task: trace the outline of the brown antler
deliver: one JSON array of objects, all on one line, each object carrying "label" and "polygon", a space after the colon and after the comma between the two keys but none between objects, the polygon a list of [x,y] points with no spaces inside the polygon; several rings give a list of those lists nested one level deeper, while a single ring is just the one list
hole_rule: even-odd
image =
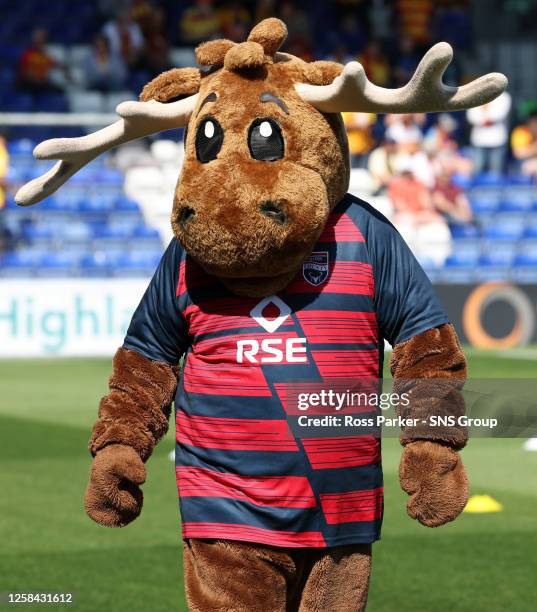
[{"label": "brown antler", "polygon": [[453,50],[448,43],[438,43],[429,50],[421,61],[410,81],[403,87],[396,89],[389,89],[376,86],[367,79],[363,66],[357,62],[348,63],[341,74],[329,85],[319,86],[302,83],[294,85],[302,98],[323,112],[365,112],[388,113],[432,112],[461,110],[481,105],[491,101],[501,94],[507,88],[507,79],[502,73],[489,73],[461,87],[446,86],[442,81],[443,75],[453,56]]},{"label": "brown antler", "polygon": [[16,194],[15,200],[18,205],[26,206],[35,204],[53,193],[69,178],[81,168],[100,154],[118,145],[162,131],[185,126],[195,106],[198,94],[166,104],[152,100],[145,102],[130,101],[119,104],[116,111],[122,119],[98,131],[82,137],[53,139],[42,142],[34,150],[34,157],[38,159],[56,159],[60,160],[45,174],[23,185]]}]

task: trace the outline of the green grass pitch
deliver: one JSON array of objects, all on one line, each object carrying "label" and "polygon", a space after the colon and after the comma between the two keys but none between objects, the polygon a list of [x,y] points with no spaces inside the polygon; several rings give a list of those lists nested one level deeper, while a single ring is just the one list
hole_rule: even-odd
[{"label": "green grass pitch", "polygon": [[[186,610],[182,585],[180,530],[173,467],[167,456],[174,444],[171,434],[162,442],[149,462],[144,511],[139,519],[125,529],[109,530],[95,525],[84,514],[82,501],[90,460],[85,448],[100,396],[105,393],[111,360],[0,360],[0,592],[74,591],[75,610],[120,612]],[[462,454],[472,482],[472,494],[487,493],[503,503],[504,511],[493,514],[463,514],[456,522],[432,531],[406,517],[405,496],[399,489],[396,472],[401,449],[395,439],[384,440],[386,507],[382,541],[374,545],[373,572],[369,608],[372,612],[471,611],[536,610],[535,584],[537,563],[537,454],[522,451],[522,440],[474,440]],[[468,351],[472,377],[535,377],[535,352],[504,355]]]}]

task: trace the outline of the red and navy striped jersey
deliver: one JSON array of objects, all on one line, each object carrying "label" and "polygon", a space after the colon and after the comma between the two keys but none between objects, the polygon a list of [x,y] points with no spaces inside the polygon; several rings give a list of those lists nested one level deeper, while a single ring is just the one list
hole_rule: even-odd
[{"label": "red and navy striped jersey", "polygon": [[233,296],[216,278],[205,273],[184,251],[176,239],[170,244],[131,322],[124,345],[150,359],[175,364],[184,356],[176,398],[176,470],[184,537],[240,540],[289,547],[319,547],[371,542],[379,538],[383,509],[383,485],[379,439],[356,435],[297,437],[290,426],[284,398],[287,390],[298,381],[378,379],[382,374],[384,338],[394,345],[430,328],[448,322],[428,279],[396,230],[378,211],[348,194],[333,212],[310,257],[286,289],[264,299]]}]

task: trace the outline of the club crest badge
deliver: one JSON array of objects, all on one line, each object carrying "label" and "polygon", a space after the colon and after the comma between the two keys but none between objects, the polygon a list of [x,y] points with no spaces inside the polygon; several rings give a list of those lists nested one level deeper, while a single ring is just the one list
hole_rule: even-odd
[{"label": "club crest badge", "polygon": [[314,286],[319,286],[327,280],[329,272],[329,257],[328,252],[312,252],[303,265],[303,277],[308,283]]}]

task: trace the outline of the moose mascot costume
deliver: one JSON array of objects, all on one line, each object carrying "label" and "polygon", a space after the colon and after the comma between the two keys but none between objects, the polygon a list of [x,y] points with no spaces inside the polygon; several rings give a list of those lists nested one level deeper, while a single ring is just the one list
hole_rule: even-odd
[{"label": "moose mascot costume", "polygon": [[294,381],[381,379],[385,338],[394,346],[390,364],[395,381],[414,379],[445,381],[417,394],[400,414],[419,418],[401,432],[400,484],[409,495],[408,515],[432,528],[457,518],[468,498],[468,480],[458,452],[466,444],[466,430],[456,426],[432,433],[420,424],[428,415],[463,412],[460,390],[466,375],[466,362],[456,336],[426,276],[393,226],[378,211],[348,193],[349,157],[341,111],[388,113],[455,111],[487,103],[504,91],[507,81],[502,74],[489,74],[459,88],[444,86],[441,78],[453,55],[450,46],[440,42],[427,53],[407,86],[392,91],[370,84],[360,63],[307,62],[278,50],[286,38],[286,26],[275,17],[256,24],[245,43],[214,39],[197,47],[198,68],[172,69],[145,85],[139,100],[118,105],[119,121],[87,137],[46,140],[34,149],[36,158],[59,160],[49,172],[22,187],[16,198],[19,205],[32,205],[50,194],[98,154],[122,143],[172,128],[185,127],[185,161],[176,187],[171,220],[174,236],[132,320],[124,343],[114,357],[108,395],[102,399],[89,445],[93,460],[85,502],[87,514],[102,526],[125,526],[141,513],[147,459],[167,430],[172,401],[176,412],[176,469],[182,519],[187,602],[191,611],[356,611],[365,609],[370,573],[372,543],[379,538],[383,505],[380,441],[375,437],[355,435],[296,437],[290,427],[283,397]]}]

